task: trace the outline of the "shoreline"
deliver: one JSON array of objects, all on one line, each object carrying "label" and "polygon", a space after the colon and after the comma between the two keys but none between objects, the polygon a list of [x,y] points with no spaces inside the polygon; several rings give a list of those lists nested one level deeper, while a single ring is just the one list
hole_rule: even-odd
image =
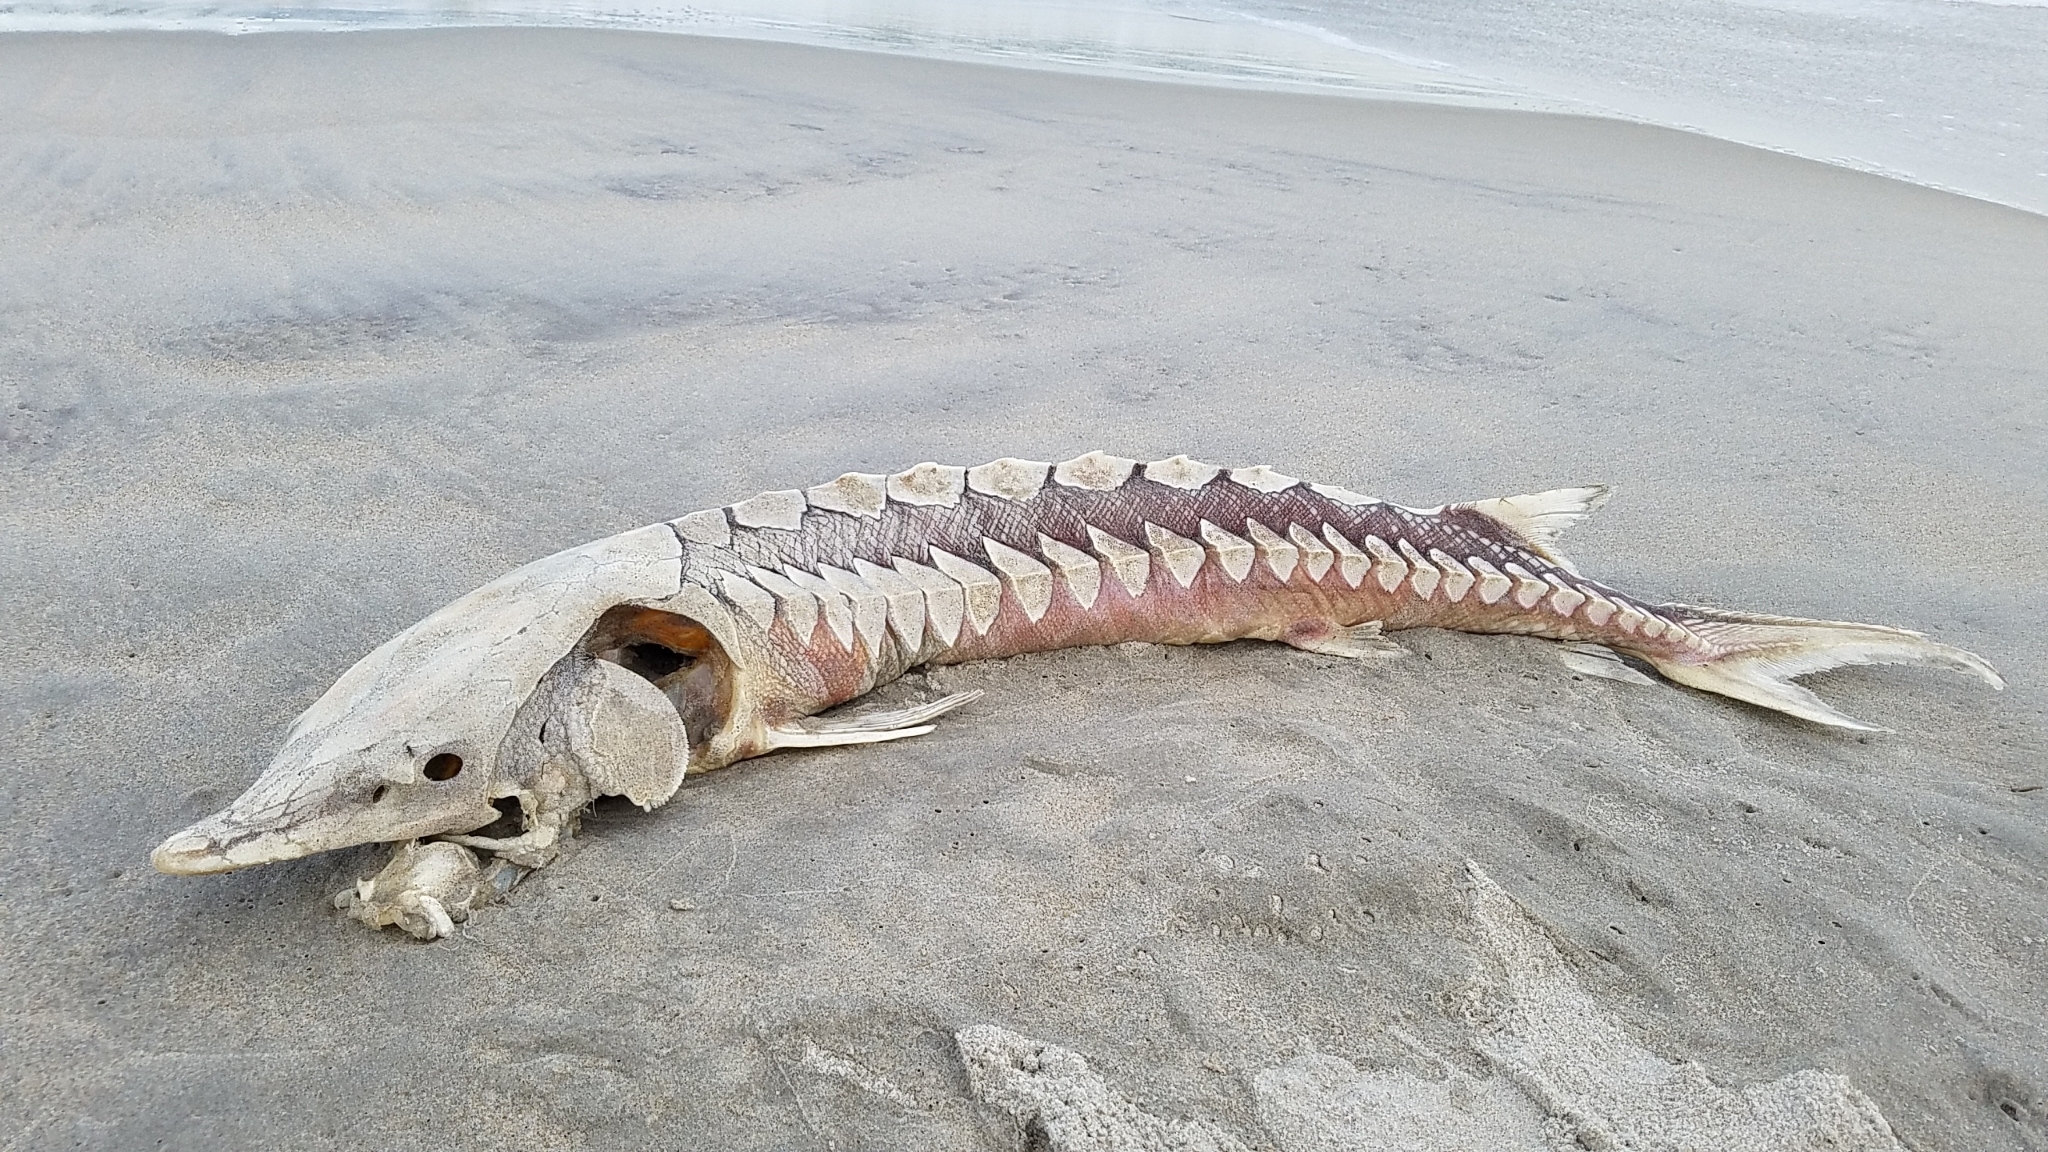
[{"label": "shoreline", "polygon": [[[1545,81],[1507,80],[1425,57],[1367,45],[1329,28],[1241,12],[1195,18],[1142,9],[1103,12],[1090,24],[1079,9],[1053,9],[1053,20],[1027,5],[998,6],[972,21],[909,7],[892,17],[882,4],[865,24],[829,5],[804,8],[811,0],[786,0],[787,12],[762,14],[708,7],[677,13],[580,14],[544,8],[454,18],[444,13],[361,10],[339,16],[227,14],[210,5],[186,15],[16,13],[0,17],[0,34],[91,34],[124,31],[194,32],[227,35],[509,28],[642,32],[809,46],[909,58],[1203,86],[1580,115],[1677,130],[1810,160],[2046,216],[2048,193],[2032,198],[1849,153],[1847,137],[1830,141],[1788,124],[1774,126],[1752,114],[1643,95],[1643,109],[1628,110],[1607,96],[1547,89]],[[1189,40],[1181,30],[1193,22],[1205,32]]]}]

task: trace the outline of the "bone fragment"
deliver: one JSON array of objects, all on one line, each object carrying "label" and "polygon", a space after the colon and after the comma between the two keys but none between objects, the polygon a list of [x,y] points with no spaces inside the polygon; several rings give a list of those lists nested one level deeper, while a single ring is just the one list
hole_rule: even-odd
[{"label": "bone fragment", "polygon": [[800,588],[812,594],[817,600],[830,633],[845,650],[854,651],[854,620],[852,607],[847,598],[820,576],[793,566],[784,567],[783,574]]},{"label": "bone fragment", "polygon": [[926,624],[926,598],[921,587],[896,571],[857,558],[854,562],[855,571],[865,583],[881,592],[886,601],[889,627],[897,636],[905,652],[915,654],[921,650]]},{"label": "bone fragment", "polygon": [[878,520],[887,501],[887,476],[849,472],[831,482],[806,489],[804,494],[811,508]]},{"label": "bone fragment", "polygon": [[982,542],[990,563],[1009,584],[1013,595],[1028,619],[1034,623],[1040,620],[1049,608],[1052,592],[1052,571],[1047,565],[1034,557],[989,538],[984,538]]},{"label": "bone fragment", "polygon": [[1374,579],[1386,593],[1396,592],[1407,577],[1408,566],[1395,549],[1377,535],[1367,535],[1363,542],[1366,549],[1374,559]]},{"label": "bone fragment", "polygon": [[1300,483],[1298,479],[1278,472],[1265,464],[1250,467],[1233,469],[1227,474],[1233,482],[1258,492],[1272,493],[1284,490]]},{"label": "bone fragment", "polygon": [[965,592],[961,585],[933,568],[902,558],[894,558],[891,565],[895,570],[922,590],[924,595],[926,624],[931,633],[942,645],[951,646],[957,641],[965,616]]},{"label": "bone fragment", "polygon": [[889,500],[909,505],[953,507],[959,503],[964,487],[965,469],[926,462],[890,477],[886,484]]},{"label": "bone fragment", "polygon": [[794,490],[781,490],[763,493],[731,506],[729,512],[733,523],[743,527],[785,530],[795,530],[801,527],[803,514],[807,507],[804,493]]},{"label": "bone fragment", "polygon": [[1166,459],[1145,464],[1145,478],[1160,484],[1172,487],[1191,490],[1204,486],[1222,472],[1219,467],[1194,460],[1184,455],[1177,455]]},{"label": "bone fragment", "polygon": [[1257,551],[1258,555],[1277,579],[1283,582],[1288,581],[1298,564],[1300,552],[1297,546],[1256,520],[1247,520],[1246,530]]},{"label": "bone fragment", "polygon": [[1432,549],[1429,553],[1430,560],[1442,572],[1444,592],[1447,600],[1453,603],[1461,602],[1475,582],[1475,575],[1451,556],[1439,549]]},{"label": "bone fragment", "polygon": [[1016,502],[1027,500],[1038,493],[1046,481],[1051,465],[1045,462],[1023,460],[1015,458],[1004,458],[966,470],[966,485],[977,492]]},{"label": "bone fragment", "polygon": [[1206,559],[1206,550],[1199,544],[1148,521],[1143,526],[1151,549],[1183,588],[1190,586]]},{"label": "bone fragment", "polygon": [[1090,540],[1098,556],[1108,564],[1130,596],[1134,598],[1143,593],[1149,581],[1150,554],[1146,550],[1099,530],[1092,526],[1087,526]]},{"label": "bone fragment", "polygon": [[806,644],[811,641],[819,618],[820,606],[817,598],[783,575],[761,567],[750,567],[749,572],[752,582],[766,589],[775,597],[782,616],[797,639]]},{"label": "bone fragment", "polygon": [[764,632],[772,628],[776,617],[776,599],[772,593],[733,571],[719,573],[719,590],[725,599],[739,609],[740,613]]},{"label": "bone fragment", "polygon": [[455,924],[466,921],[473,909],[496,894],[494,885],[486,883],[487,871],[473,851],[455,844],[408,842],[400,846],[389,863],[373,877],[339,893],[333,902],[351,918],[374,928],[396,926],[418,939],[429,941],[451,935]]},{"label": "bone fragment", "polygon": [[1256,547],[1249,541],[1224,530],[1205,519],[1199,522],[1199,534],[1215,553],[1221,567],[1235,582],[1242,582],[1249,573],[1256,557]]},{"label": "bone fragment", "polygon": [[712,547],[728,547],[731,542],[731,533],[726,511],[721,507],[688,514],[671,522],[673,529],[683,540]]},{"label": "bone fragment", "polygon": [[1041,552],[1060,576],[1076,603],[1084,610],[1092,608],[1099,594],[1101,579],[1101,563],[1095,558],[1058,540],[1040,533],[1038,540]]},{"label": "bone fragment", "polygon": [[819,576],[832,588],[845,596],[852,607],[855,630],[865,643],[869,654],[879,654],[887,631],[888,607],[886,598],[879,589],[868,584],[853,572],[830,565],[820,565]]},{"label": "bone fragment", "polygon": [[1000,580],[988,571],[961,558],[933,547],[930,551],[935,568],[955,582],[963,589],[966,619],[974,626],[977,635],[985,635],[1000,614],[1002,587]]},{"label": "bone fragment", "polygon": [[1063,486],[1100,491],[1117,489],[1128,480],[1137,463],[1130,459],[1108,455],[1099,451],[1093,451],[1084,455],[1055,465],[1052,476],[1054,482]]},{"label": "bone fragment", "polygon": [[1324,524],[1323,534],[1337,554],[1340,575],[1348,586],[1357,589],[1370,567],[1372,559],[1359,549],[1333,525]]},{"label": "bone fragment", "polygon": [[1419,598],[1428,599],[1440,581],[1441,575],[1415,548],[1405,537],[1397,541],[1399,550],[1413,568],[1410,583]]},{"label": "bone fragment", "polygon": [[1320,582],[1335,561],[1335,553],[1310,531],[1297,524],[1289,524],[1288,537],[1298,549],[1301,562],[1312,581]]}]

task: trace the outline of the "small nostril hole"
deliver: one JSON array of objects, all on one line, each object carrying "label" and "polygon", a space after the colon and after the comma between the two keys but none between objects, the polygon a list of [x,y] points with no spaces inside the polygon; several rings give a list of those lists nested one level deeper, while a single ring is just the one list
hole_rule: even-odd
[{"label": "small nostril hole", "polygon": [[371,802],[374,803],[381,801],[388,792],[388,786],[379,784],[371,793],[370,798]]},{"label": "small nostril hole", "polygon": [[426,763],[423,770],[425,775],[429,780],[444,781],[454,778],[461,770],[463,763],[462,758],[452,753],[444,752],[431,757]]}]

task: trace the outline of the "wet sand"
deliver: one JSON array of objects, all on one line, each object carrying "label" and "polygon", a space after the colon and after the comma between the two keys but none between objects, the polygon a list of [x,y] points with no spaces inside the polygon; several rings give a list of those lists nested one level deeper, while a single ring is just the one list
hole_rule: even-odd
[{"label": "wet sand", "polygon": [[[1642,1050],[1734,1089],[1816,1071],[1854,1086],[1910,1149],[2026,1149],[2048,1145],[2048,775],[2037,601],[2048,499],[2048,219],[1681,133],[1585,119],[1171,86],[654,34],[515,30],[262,36],[17,36],[0,40],[0,388],[6,389],[0,672],[13,764],[2,783],[0,1145],[11,1147],[702,1147],[1020,1147],[1032,1129],[987,1093],[953,1036],[988,1025],[1079,1054],[1137,1110],[1253,1147],[1318,1148],[1310,1116],[1351,1070],[1423,1109],[1458,1075],[1505,1083],[1493,1005],[1518,1003],[1516,954],[1582,993]],[[1991,658],[2013,685],[2004,695],[1926,669],[1865,670],[1816,678],[1824,696],[1897,734],[1843,736],[1682,689],[1579,680],[1539,642],[1409,632],[1417,657],[1363,668],[1264,645],[1074,651],[943,670],[898,692],[983,687],[987,699],[904,745],[780,755],[693,780],[660,812],[601,806],[576,854],[432,947],[342,921],[327,897],[381,861],[372,848],[195,881],[148,871],[153,843],[240,792],[298,711],[362,653],[434,607],[528,558],[635,525],[856,470],[1096,449],[1253,463],[1419,505],[1604,480],[1618,498],[1567,541],[1586,572],[1651,597],[1917,627]],[[1487,914],[1493,884],[1540,925],[1568,973]]]}]

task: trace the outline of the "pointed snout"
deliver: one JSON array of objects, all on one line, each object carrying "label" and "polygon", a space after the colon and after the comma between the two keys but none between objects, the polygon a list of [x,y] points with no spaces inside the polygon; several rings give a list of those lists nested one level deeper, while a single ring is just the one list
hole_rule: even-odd
[{"label": "pointed snout", "polygon": [[169,837],[153,851],[150,858],[152,866],[160,872],[175,875],[192,875],[226,871],[233,867],[220,852],[215,842],[209,837],[190,830]]},{"label": "pointed snout", "polygon": [[295,858],[309,854],[312,848],[261,829],[234,826],[220,814],[202,821],[168,838],[152,852],[150,859],[155,870],[172,875],[196,875],[226,872],[252,865]]}]

